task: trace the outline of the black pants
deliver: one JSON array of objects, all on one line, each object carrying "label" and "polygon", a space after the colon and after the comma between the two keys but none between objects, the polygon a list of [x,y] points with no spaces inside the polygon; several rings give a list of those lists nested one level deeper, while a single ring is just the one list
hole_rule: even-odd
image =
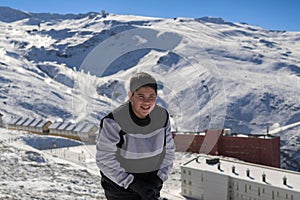
[{"label": "black pants", "polygon": [[[101,172],[101,184],[104,190],[107,200],[142,200],[138,193],[137,193],[129,188],[125,189],[126,188],[121,187],[112,181],[108,178]],[[150,179],[153,174],[157,174],[157,172],[148,172],[150,173],[145,173],[143,174],[143,178]],[[162,185],[158,186],[158,190],[159,192],[162,188]],[[140,175],[138,175],[138,174],[134,174],[135,177]]]},{"label": "black pants", "polygon": [[103,175],[102,174],[101,180],[101,184],[105,192],[105,197],[106,195],[107,200],[141,200],[141,199],[137,193],[132,190],[128,188],[126,189],[116,184],[108,178]]}]

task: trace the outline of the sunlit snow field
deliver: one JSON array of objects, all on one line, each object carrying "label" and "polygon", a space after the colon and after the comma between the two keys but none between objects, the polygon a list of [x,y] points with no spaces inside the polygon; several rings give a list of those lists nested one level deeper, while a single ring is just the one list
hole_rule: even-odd
[{"label": "sunlit snow field", "polygon": [[[0,128],[0,199],[55,199],[69,200],[70,199],[106,199],[102,188],[100,184],[100,176],[94,160],[95,146],[90,146],[80,145],[76,146],[50,150],[39,150],[28,145],[24,140],[29,141],[34,141],[36,145],[39,138],[43,138],[44,143],[47,138],[51,144],[53,140],[54,136],[40,136],[21,131],[17,131]],[[165,183],[161,193],[163,197],[173,200],[186,199],[181,194],[180,165],[186,162],[196,156],[195,154],[183,153],[176,153],[176,158],[174,167],[169,178]],[[63,139],[65,144],[74,144],[74,141],[67,139]]]}]

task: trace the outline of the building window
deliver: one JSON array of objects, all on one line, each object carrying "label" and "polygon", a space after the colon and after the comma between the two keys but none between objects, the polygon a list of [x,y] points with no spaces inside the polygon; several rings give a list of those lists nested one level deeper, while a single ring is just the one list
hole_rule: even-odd
[{"label": "building window", "polygon": [[188,184],[191,185],[192,185],[192,182],[190,180]]},{"label": "building window", "polygon": [[184,174],[186,174],[186,170],[184,168],[183,173]]},{"label": "building window", "polygon": [[260,196],[260,188],[258,188],[258,196]]},{"label": "building window", "polygon": [[186,180],[184,178],[183,183],[186,184]]},{"label": "building window", "polygon": [[183,192],[185,194],[187,194],[186,189],[184,189]]},{"label": "building window", "polygon": [[188,171],[188,175],[191,175],[191,171]]},{"label": "building window", "polygon": [[247,193],[247,185],[245,183],[245,193]]}]

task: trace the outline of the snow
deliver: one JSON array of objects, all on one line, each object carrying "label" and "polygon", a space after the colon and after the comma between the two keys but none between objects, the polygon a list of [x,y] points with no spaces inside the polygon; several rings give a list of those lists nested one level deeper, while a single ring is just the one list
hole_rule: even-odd
[{"label": "snow", "polygon": [[[1,155],[0,164],[0,198],[7,199],[73,199],[106,199],[100,183],[100,174],[95,163],[95,155],[96,149],[95,145],[85,145],[78,142],[74,145],[75,141],[65,138],[49,136],[43,136],[27,133],[29,132],[11,130],[0,128],[0,149]],[[183,153],[176,153],[177,158],[169,178],[165,183],[161,193],[163,197],[174,200],[179,200],[186,199],[181,194],[180,165],[186,162],[196,156],[195,154]],[[57,147],[40,151],[32,146],[43,148],[50,146],[47,144],[52,144],[55,139]]]},{"label": "snow", "polygon": [[[164,19],[160,18],[109,14],[104,16],[99,13],[74,14],[62,15],[46,13],[30,13],[0,6],[0,110],[4,123],[20,116],[54,121],[79,122],[83,121],[98,124],[100,119],[127,99],[127,91],[130,76],[139,70],[147,71],[157,78],[159,84],[158,103],[167,108],[171,115],[172,129],[181,132],[201,132],[208,128],[230,128],[232,133],[264,134],[269,126],[269,133],[281,136],[281,167],[297,171],[300,169],[300,139],[299,135],[300,111],[300,71],[299,63],[300,51],[300,32],[270,31],[253,25],[227,22],[219,18],[205,17],[197,19],[185,18]],[[92,58],[95,63],[91,62],[88,58]]]},{"label": "snow", "polygon": [[52,157],[51,155],[27,145],[22,141],[21,137],[26,137],[27,133],[2,129],[0,129],[1,139],[0,143],[1,159],[0,174],[1,178],[0,197],[2,199],[68,199],[72,198],[81,199],[105,199],[102,190],[99,186],[100,181],[100,177],[92,173],[89,169],[58,158]]},{"label": "snow", "polygon": [[[42,117],[78,121],[84,118],[95,123],[108,112],[126,99],[126,88],[122,85],[128,85],[127,81],[134,72],[142,69],[153,73],[159,80],[163,87],[160,91],[160,103],[168,107],[177,125],[176,130],[201,131],[207,127],[224,126],[232,128],[234,132],[261,133],[269,123],[279,123],[283,126],[287,125],[288,120],[299,113],[299,103],[291,97],[299,94],[299,69],[297,65],[299,52],[299,33],[276,32],[245,24],[226,22],[219,18],[205,17],[198,19],[181,18],[169,19],[121,15],[108,15],[104,17],[98,13],[89,13],[81,15],[64,15],[28,13],[23,20],[12,18],[8,24],[5,20],[0,21],[1,30],[1,54],[3,58],[1,69],[4,83],[1,101],[6,105],[1,111],[6,119],[12,115],[33,115],[37,118]],[[22,11],[4,8],[6,16],[18,16]],[[105,92],[96,92],[103,84],[120,80],[117,85],[106,85]],[[104,73],[108,77],[96,78],[81,72],[88,71],[92,74],[100,75]],[[34,20],[39,23],[27,23]],[[286,92],[283,97],[281,91]]]}]

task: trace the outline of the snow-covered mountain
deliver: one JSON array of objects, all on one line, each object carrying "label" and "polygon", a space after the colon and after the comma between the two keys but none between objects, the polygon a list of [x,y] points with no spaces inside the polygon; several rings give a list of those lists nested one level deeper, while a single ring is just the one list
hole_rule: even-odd
[{"label": "snow-covered mountain", "polygon": [[[102,13],[72,14],[65,15],[45,13],[30,13],[1,6],[0,25],[0,110],[5,121],[16,115],[47,118],[53,120],[60,119],[78,121],[85,120],[98,124],[100,118],[127,99],[128,80],[133,73],[143,70],[149,72],[157,78],[159,83],[159,103],[169,109],[173,122],[173,128],[179,131],[201,131],[207,128],[231,128],[233,132],[260,134],[266,133],[267,127],[274,134],[280,135],[282,139],[282,163],[285,168],[299,169],[299,147],[300,139],[297,126],[300,119],[300,42],[300,32],[273,31],[243,23],[226,22],[220,18],[205,17],[197,19],[187,18],[179,18],[169,19]],[[289,129],[281,128],[289,125]]]}]

